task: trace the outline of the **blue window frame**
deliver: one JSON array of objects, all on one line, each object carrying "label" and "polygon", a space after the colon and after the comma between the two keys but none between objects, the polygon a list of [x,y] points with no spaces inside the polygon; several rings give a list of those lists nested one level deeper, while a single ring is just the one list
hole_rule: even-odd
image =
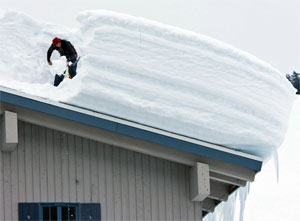
[{"label": "blue window frame", "polygon": [[48,221],[54,220],[61,221],[78,221],[79,219],[79,203],[40,203],[39,208],[39,220]]},{"label": "blue window frame", "polygon": [[101,221],[101,214],[100,203],[19,203],[19,220],[25,220],[60,221],[73,221],[84,220]]}]

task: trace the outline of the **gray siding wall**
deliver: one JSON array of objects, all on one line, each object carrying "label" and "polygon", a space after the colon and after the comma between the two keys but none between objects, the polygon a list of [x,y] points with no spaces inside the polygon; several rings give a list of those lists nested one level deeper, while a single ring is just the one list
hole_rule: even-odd
[{"label": "gray siding wall", "polygon": [[101,143],[31,124],[19,121],[19,142],[17,150],[10,152],[0,152],[0,220],[18,220],[18,202],[101,202],[102,220],[202,220],[201,203],[191,203],[189,197],[189,167],[176,163],[113,146]]}]

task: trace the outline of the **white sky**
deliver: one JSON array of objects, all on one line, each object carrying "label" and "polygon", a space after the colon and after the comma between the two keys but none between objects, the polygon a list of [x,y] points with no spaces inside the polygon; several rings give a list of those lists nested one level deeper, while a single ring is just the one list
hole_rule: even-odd
[{"label": "white sky", "polygon": [[300,0],[253,0],[249,1],[241,0],[162,0],[71,0],[0,0],[0,8],[5,9],[16,9],[24,12],[38,19],[50,22],[59,23],[70,26],[76,27],[76,16],[79,11],[89,9],[106,9],[126,13],[151,19],[164,23],[180,27],[207,35],[230,44],[248,52],[266,61],[283,73],[289,73],[295,70],[300,71]]},{"label": "white sky", "polygon": [[250,194],[246,203],[246,207],[244,217],[244,221],[260,221],[264,220],[268,221],[271,220],[282,221],[284,220],[289,221],[300,220],[300,206],[299,202],[300,196],[300,165],[299,163],[300,149],[300,97],[299,95],[296,100],[290,121],[288,130],[285,141],[279,149],[278,153],[279,155],[279,181],[277,184],[277,178],[275,169],[272,161],[270,161],[256,177],[256,181],[251,185]]},{"label": "white sky", "polygon": [[[0,9],[11,9],[21,11],[37,19],[49,22],[58,23],[77,28],[76,16],[79,11],[89,9],[106,9],[143,17],[190,30],[218,39],[248,52],[272,65],[284,74],[290,73],[294,70],[300,72],[300,0],[254,0],[248,1],[240,0],[137,0],[52,0],[0,0]],[[266,165],[261,173],[257,175],[256,182],[252,185],[246,206],[245,221],[258,220],[298,220],[300,216],[298,199],[300,198],[300,169],[299,165],[300,147],[300,127],[293,125],[286,142],[279,150],[280,164],[280,183],[276,183],[276,173],[271,162]]]}]

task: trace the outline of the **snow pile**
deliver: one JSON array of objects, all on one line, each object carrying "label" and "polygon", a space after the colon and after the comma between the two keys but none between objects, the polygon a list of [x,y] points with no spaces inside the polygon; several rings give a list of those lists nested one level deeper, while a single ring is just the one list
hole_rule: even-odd
[{"label": "snow pile", "polygon": [[69,39],[77,43],[81,41],[75,38],[74,38],[76,30],[72,30],[62,26],[37,21],[22,13],[13,11],[0,11],[0,40],[1,44],[0,49],[0,66],[1,70],[0,77],[0,85],[3,86],[19,90],[35,95],[52,99],[65,98],[68,93],[62,90],[53,90],[52,82],[56,73],[62,73],[66,66],[65,59],[60,59],[58,53],[53,53],[53,66],[48,66],[46,59],[46,54],[54,34]]},{"label": "snow pile", "polygon": [[[262,61],[229,45],[195,33],[136,17],[101,10],[83,12],[77,17],[81,28],[77,30],[67,30],[61,27],[37,22],[24,15],[12,12],[4,14],[0,22],[0,41],[10,40],[9,44],[0,46],[1,57],[0,62],[1,71],[0,85],[79,106],[198,139],[223,145],[235,149],[267,158],[282,143],[294,97],[294,91],[284,75]],[[72,80],[64,81],[57,89],[51,86],[53,75],[58,70],[52,71],[46,62],[46,53],[53,36],[58,36],[70,40],[83,57],[79,64],[78,75]],[[54,66],[63,63],[59,59]]]}]

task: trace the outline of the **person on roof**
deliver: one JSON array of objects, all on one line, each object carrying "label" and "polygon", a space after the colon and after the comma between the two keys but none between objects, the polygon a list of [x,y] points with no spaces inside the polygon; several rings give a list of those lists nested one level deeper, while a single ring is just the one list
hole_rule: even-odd
[{"label": "person on roof", "polygon": [[70,71],[70,78],[73,78],[76,74],[77,63],[76,62],[77,58],[77,54],[76,50],[72,44],[69,41],[55,37],[52,41],[52,43],[47,52],[47,60],[49,65],[52,65],[52,63],[50,59],[52,54],[54,50],[57,50],[59,52],[60,56],[65,56],[67,60],[67,63],[71,62],[74,63],[71,70]]}]

